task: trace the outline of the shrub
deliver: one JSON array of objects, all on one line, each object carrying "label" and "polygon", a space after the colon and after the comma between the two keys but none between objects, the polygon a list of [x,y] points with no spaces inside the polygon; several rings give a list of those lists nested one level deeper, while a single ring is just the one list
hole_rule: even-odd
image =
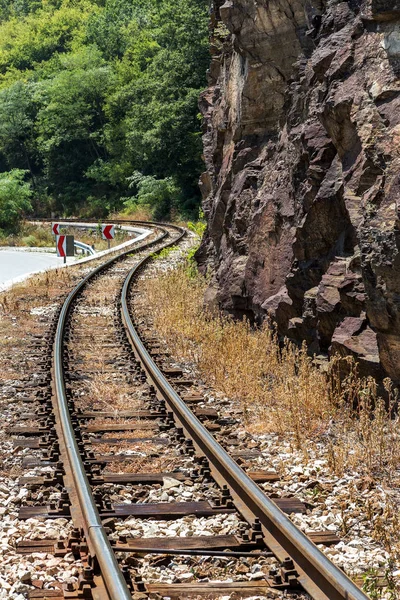
[{"label": "shrub", "polygon": [[32,209],[30,200],[32,194],[30,186],[24,179],[26,171],[19,169],[14,169],[8,172],[0,173],[0,228],[7,232],[12,233],[17,231],[24,214]]},{"label": "shrub", "polygon": [[33,235],[29,235],[29,236],[22,238],[22,244],[25,246],[31,247],[35,247],[39,245],[38,244],[36,237]]},{"label": "shrub", "polygon": [[129,183],[129,187],[137,190],[137,195],[133,198],[125,200],[124,205],[126,210],[131,211],[140,206],[150,209],[155,220],[170,218],[172,208],[177,205],[177,200],[180,195],[180,191],[173,178],[169,177],[162,179],[157,179],[152,176],[148,176],[136,171],[132,176],[128,178]]}]

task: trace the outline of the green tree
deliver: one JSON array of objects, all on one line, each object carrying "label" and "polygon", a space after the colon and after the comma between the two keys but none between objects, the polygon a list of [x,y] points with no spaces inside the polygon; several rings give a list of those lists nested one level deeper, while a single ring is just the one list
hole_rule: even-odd
[{"label": "green tree", "polygon": [[100,159],[104,160],[108,156],[103,140],[103,129],[105,125],[105,117],[103,109],[106,95],[112,84],[113,75],[111,68],[105,63],[96,47],[83,48],[77,53],[64,56],[61,62],[64,68],[38,86],[37,100],[40,105],[37,120],[37,143],[43,159],[50,193],[59,199],[58,208],[67,211],[77,211],[87,196],[94,192],[85,173],[94,162]]},{"label": "green tree", "polygon": [[173,203],[161,198],[156,212],[166,217],[172,206],[180,213],[197,212],[200,200],[197,182],[202,166],[197,100],[205,84],[205,75],[209,60],[207,33],[209,0],[0,0],[0,170],[29,169],[36,207],[51,206],[67,214],[93,211],[97,214],[120,208],[125,197],[139,193],[136,187],[130,188],[128,178],[135,171],[157,182],[173,182],[177,192]]},{"label": "green tree", "polygon": [[92,13],[99,9],[97,5],[89,0],[63,0],[59,2],[47,2],[43,0],[41,9],[37,9],[37,3],[32,3],[32,7],[25,17],[18,16],[12,16],[0,25],[0,72],[4,75],[10,70],[16,69],[22,71],[35,69],[37,65],[44,61],[50,60],[55,53],[67,52],[77,45],[84,44],[85,27],[89,17]]},{"label": "green tree", "polygon": [[33,86],[19,81],[9,87],[0,91],[0,151],[6,159],[9,168],[19,168],[28,169],[32,178],[33,183],[35,183],[34,168],[36,149],[36,145],[34,131],[34,123],[36,111],[33,99]]},{"label": "green tree", "polygon": [[209,59],[207,36],[207,3],[203,0],[176,0],[172,2],[153,2],[152,10],[148,11],[147,30],[139,32],[136,21],[130,24],[130,43],[118,68],[119,86],[108,102],[107,112],[111,126],[107,130],[110,153],[120,157],[122,146],[128,151],[130,165],[145,174],[161,179],[173,177],[180,190],[180,210],[197,212],[199,203],[198,177],[201,171],[201,142],[198,117],[198,96],[205,84],[205,74]]},{"label": "green tree", "polygon": [[11,172],[0,173],[0,229],[8,233],[12,233],[17,231],[21,219],[26,213],[32,209],[30,200],[32,194],[29,183],[24,180],[27,171],[14,168]]},{"label": "green tree", "polygon": [[137,190],[136,196],[125,201],[124,205],[126,209],[130,210],[134,209],[137,205],[146,207],[151,209],[153,218],[157,220],[171,217],[171,210],[179,205],[180,190],[173,178],[169,177],[162,179],[157,179],[152,176],[146,176],[139,172],[135,172],[128,180],[130,183],[130,187]]}]

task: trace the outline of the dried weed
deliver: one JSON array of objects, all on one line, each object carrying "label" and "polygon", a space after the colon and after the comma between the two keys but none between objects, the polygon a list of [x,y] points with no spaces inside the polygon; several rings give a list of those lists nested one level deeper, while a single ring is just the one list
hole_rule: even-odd
[{"label": "dried weed", "polygon": [[[308,445],[326,439],[330,449],[330,466],[337,475],[347,469],[357,468],[364,474],[385,481],[399,478],[400,460],[400,438],[399,417],[396,411],[397,399],[389,380],[384,382],[388,398],[384,401],[379,395],[373,378],[358,378],[356,365],[351,359],[334,358],[324,371],[316,366],[304,346],[300,348],[286,340],[281,344],[269,322],[259,329],[253,329],[247,321],[235,321],[230,318],[211,313],[203,305],[206,282],[200,276],[194,277],[183,265],[153,278],[142,279],[141,287],[144,292],[140,302],[142,309],[150,307],[154,327],[167,342],[173,355],[182,360],[188,360],[195,364],[203,380],[227,396],[241,403],[248,427],[254,431],[272,431],[291,438],[297,449],[302,449],[306,456]],[[341,375],[345,368],[346,376]]]}]

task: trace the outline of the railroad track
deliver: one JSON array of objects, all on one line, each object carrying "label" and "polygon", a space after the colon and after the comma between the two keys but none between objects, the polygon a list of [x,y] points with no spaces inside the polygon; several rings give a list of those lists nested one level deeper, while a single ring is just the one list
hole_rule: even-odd
[{"label": "railroad track", "polygon": [[[85,598],[118,600],[144,597],[220,597],[235,593],[238,598],[253,596],[283,597],[289,594],[300,598],[361,600],[367,598],[285,515],[295,509],[296,501],[292,499],[269,499],[257,484],[274,476],[267,473],[245,472],[223,447],[224,434],[235,421],[221,417],[216,410],[197,407],[201,399],[190,391],[193,382],[185,379],[182,372],[167,365],[165,351],[140,322],[135,324],[131,303],[133,287],[137,278],[160,249],[182,242],[185,232],[180,228],[153,223],[154,233],[150,241],[113,257],[90,272],[71,292],[57,311],[47,339],[36,343],[38,352],[45,351],[36,394],[31,400],[31,412],[21,416],[32,426],[18,424],[10,430],[16,445],[32,449],[33,455],[24,459],[26,468],[44,469],[48,473],[23,478],[21,483],[30,488],[30,495],[20,510],[19,519],[64,517],[75,525],[67,540],[41,539],[19,541],[18,550],[24,554],[46,551],[62,557],[71,552],[81,566],[78,580],[67,582],[62,589],[37,589],[29,593],[29,598]],[[193,569],[211,569],[212,558],[229,565],[229,575],[236,572],[243,562],[262,571],[253,578],[237,577],[235,581],[206,581],[207,577],[193,577]],[[140,537],[142,523],[149,520],[153,523],[176,523],[190,523],[188,535],[159,535]],[[146,575],[152,571],[148,557],[155,557],[152,563],[165,567],[172,558],[187,569],[177,584],[163,581],[161,567],[159,582]],[[43,504],[50,491],[54,502]],[[201,524],[203,536],[196,533]],[[313,541],[324,541],[317,534]],[[207,529],[210,519],[215,525]]]}]

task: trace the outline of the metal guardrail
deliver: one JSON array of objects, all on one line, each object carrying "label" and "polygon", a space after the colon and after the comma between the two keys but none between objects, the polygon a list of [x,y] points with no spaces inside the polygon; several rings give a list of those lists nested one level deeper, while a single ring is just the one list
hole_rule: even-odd
[{"label": "metal guardrail", "polygon": [[368,600],[367,596],[337,567],[328,559],[306,535],[294,525],[290,519],[265,494],[247,475],[214,438],[178,395],[153,360],[143,344],[132,322],[128,305],[128,297],[129,289],[135,275],[153,257],[145,257],[130,272],[124,284],[121,296],[121,314],[129,337],[136,353],[160,394],[165,400],[175,416],[199,450],[207,457],[214,477],[218,483],[228,484],[236,506],[243,515],[258,517],[262,525],[266,544],[281,561],[289,556],[295,561],[296,567],[300,572],[297,578],[306,591],[316,600]]},{"label": "metal guardrail", "polygon": [[[145,238],[150,232],[150,230],[143,228],[143,225],[162,226],[163,224],[156,222],[145,222],[129,220],[117,221],[117,230],[136,234],[137,237],[113,248],[101,251],[96,251],[93,247],[89,245],[74,239],[74,247],[81,249],[91,256],[96,256],[100,257],[114,251],[122,250],[123,247]],[[81,229],[88,229],[95,230],[99,229],[99,222],[86,221],[83,223],[81,219],[74,218],[72,219],[57,219],[60,226],[69,226]],[[32,223],[42,223],[53,222],[55,219],[42,218],[29,221]],[[131,223],[135,227],[128,227]],[[171,225],[166,225],[170,227],[178,227]],[[53,252],[53,247],[48,249]]]},{"label": "metal guardrail", "polygon": [[77,248],[84,250],[87,254],[94,255],[96,254],[95,250],[89,245],[79,241],[75,240],[74,241],[74,246]]}]

